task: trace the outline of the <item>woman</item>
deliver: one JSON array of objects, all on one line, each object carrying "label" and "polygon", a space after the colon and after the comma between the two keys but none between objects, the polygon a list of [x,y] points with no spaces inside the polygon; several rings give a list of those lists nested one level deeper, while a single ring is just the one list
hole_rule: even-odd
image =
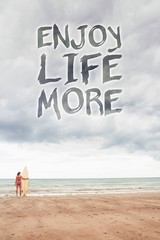
[{"label": "woman", "polygon": [[19,188],[19,193],[21,197],[22,188],[21,190],[22,184],[22,179],[25,180],[29,179],[28,178],[24,178],[21,176],[21,172],[18,172],[16,178],[15,182],[16,190],[16,194],[18,197],[18,190]]}]

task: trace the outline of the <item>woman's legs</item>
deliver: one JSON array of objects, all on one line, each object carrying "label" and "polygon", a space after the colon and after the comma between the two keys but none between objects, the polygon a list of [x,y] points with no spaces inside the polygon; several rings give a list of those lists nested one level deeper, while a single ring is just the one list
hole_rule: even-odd
[{"label": "woman's legs", "polygon": [[18,196],[18,185],[16,183],[16,196]]},{"label": "woman's legs", "polygon": [[19,189],[19,194],[21,197],[21,185],[16,184],[16,196],[18,196],[18,191]]},{"label": "woman's legs", "polygon": [[20,191],[19,189],[20,193],[20,197],[21,195],[21,184],[19,187]]}]

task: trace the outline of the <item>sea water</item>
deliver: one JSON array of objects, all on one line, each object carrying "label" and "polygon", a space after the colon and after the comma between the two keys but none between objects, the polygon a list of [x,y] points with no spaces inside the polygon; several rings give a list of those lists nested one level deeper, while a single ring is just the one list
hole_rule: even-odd
[{"label": "sea water", "polygon": [[[120,193],[153,192],[160,192],[160,178],[98,178],[94,179],[88,178],[86,179],[29,179],[28,195],[36,195],[34,196],[43,195],[64,195],[73,194],[71,195],[78,194],[111,194]],[[15,179],[0,179],[0,196],[5,196],[9,195],[10,196],[15,195]]]}]

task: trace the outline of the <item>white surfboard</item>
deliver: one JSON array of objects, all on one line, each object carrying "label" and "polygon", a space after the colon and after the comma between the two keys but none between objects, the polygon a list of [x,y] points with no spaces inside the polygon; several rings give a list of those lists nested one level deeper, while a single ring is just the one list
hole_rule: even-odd
[{"label": "white surfboard", "polygon": [[[27,193],[28,189],[28,179],[27,180],[23,179],[22,180],[22,194],[24,197]],[[24,178],[28,178],[28,173],[27,167],[25,167],[22,173],[22,177]]]}]

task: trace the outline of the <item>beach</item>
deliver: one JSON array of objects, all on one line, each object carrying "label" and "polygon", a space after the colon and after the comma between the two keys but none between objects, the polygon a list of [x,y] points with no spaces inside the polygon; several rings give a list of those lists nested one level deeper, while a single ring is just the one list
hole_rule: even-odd
[{"label": "beach", "polygon": [[53,196],[27,196],[23,197],[9,196],[0,197],[0,240],[16,240],[20,238],[24,240],[30,239],[61,240],[101,240],[105,239],[110,240],[141,240],[146,239],[159,240],[160,234],[160,193],[128,193],[124,194],[99,194],[75,195]]}]

